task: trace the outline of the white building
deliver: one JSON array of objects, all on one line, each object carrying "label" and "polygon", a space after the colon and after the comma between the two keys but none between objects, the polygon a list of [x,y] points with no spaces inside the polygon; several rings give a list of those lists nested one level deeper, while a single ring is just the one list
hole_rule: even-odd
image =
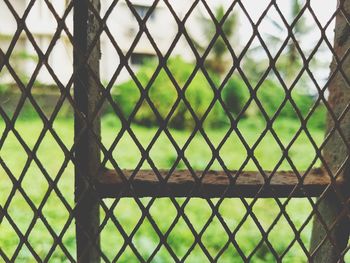
[{"label": "white building", "polygon": [[[125,2],[121,0],[108,17],[107,24],[109,31],[125,55],[128,51],[139,31],[139,25],[134,15]],[[25,23],[41,50],[45,53],[50,44],[57,29],[57,22],[44,0],[37,0],[28,14]],[[158,47],[163,54],[168,50],[178,31],[178,27],[169,10],[163,2],[159,2],[147,22],[147,27]],[[63,84],[67,83],[72,74],[73,51],[72,44],[67,35],[63,30],[59,39],[56,43],[48,59],[49,64]],[[10,63],[23,78],[31,77],[38,63],[38,56],[26,33],[23,30],[11,54]],[[101,78],[103,82],[108,82],[114,73],[120,61],[115,48],[105,32],[101,36]],[[6,54],[18,29],[16,20],[4,1],[0,1],[0,48]],[[156,52],[152,45],[144,33],[132,52],[129,63],[135,72],[145,58],[156,56]],[[200,39],[203,29],[198,23],[201,12],[197,8],[186,25],[192,36]],[[180,55],[189,61],[194,58],[191,50],[182,36],[171,55]],[[145,16],[153,2],[148,0],[132,0],[133,6],[141,18]],[[178,16],[182,18],[190,6],[186,0],[177,0],[172,3]],[[11,2],[19,17],[23,16],[30,0],[13,0]],[[55,83],[44,65],[40,70],[36,81],[44,84],[51,84]],[[67,1],[61,0],[52,0],[51,2],[58,15],[62,17],[66,9]],[[13,83],[12,77],[6,73],[5,66],[0,75],[0,83]],[[73,34],[73,11],[71,10],[65,21],[70,33]],[[101,17],[105,15],[111,1],[101,0]],[[123,69],[116,81],[121,82],[129,78],[127,71]]]},{"label": "white building", "polygon": [[[122,51],[126,54],[139,31],[139,24],[124,0],[120,0],[107,19],[107,25],[111,34]],[[36,0],[26,18],[25,23],[41,50],[45,53],[57,29],[57,22],[44,0]],[[178,26],[168,8],[163,1],[160,1],[147,21],[147,28],[163,55],[168,50],[178,31]],[[63,84],[67,83],[72,74],[72,65],[73,59],[72,44],[66,33],[62,32],[49,57],[48,62]],[[38,55],[26,34],[23,30],[11,54],[10,63],[23,78],[30,77],[37,66]],[[119,57],[113,45],[105,32],[101,35],[101,78],[104,83],[108,82],[114,73],[120,62]],[[4,1],[0,1],[0,49],[6,53],[18,29],[16,20]],[[185,23],[186,31],[198,42],[208,41],[203,35],[205,29],[201,18],[209,16],[200,0],[199,3]],[[145,58],[157,55],[150,42],[144,33],[132,52],[129,64],[135,72]],[[238,39],[241,46],[237,46],[237,41],[233,40],[234,49],[239,52],[247,43],[253,32],[251,24],[237,3],[233,14],[239,16],[239,32]],[[305,12],[303,16],[305,16],[310,27],[315,27],[298,42],[305,51],[312,48],[322,35],[309,12]],[[310,5],[323,26],[331,18],[336,6],[336,0],[320,1],[331,8],[326,8],[317,1],[311,1]],[[241,1],[254,23],[258,20],[270,2],[270,0],[261,0],[257,1]],[[275,49],[279,48],[287,34],[288,30],[276,31],[270,19],[265,19],[259,26],[259,33],[277,34],[281,36],[281,43],[276,45]],[[183,35],[171,55],[180,55],[187,60],[194,60],[194,55]],[[184,17],[194,0],[168,0],[180,19]],[[137,13],[143,18],[154,1],[150,0],[130,0]],[[19,17],[23,16],[30,0],[10,0]],[[56,84],[45,67],[41,67],[36,80],[41,83],[48,84]],[[67,3],[72,2],[67,0],[50,0],[58,15],[62,17],[66,9]],[[213,11],[218,5],[229,6],[233,1],[225,0],[205,0]],[[291,1],[279,0],[277,2],[284,15],[289,16]],[[14,83],[13,79],[6,72],[5,66],[0,73],[0,83]],[[283,23],[275,9],[271,8],[267,14],[283,27]],[[73,11],[71,10],[65,21],[70,33],[73,34]],[[109,0],[101,0],[101,16],[103,17],[113,1]],[[130,77],[125,68],[117,78],[116,82],[122,82]],[[320,52],[319,56],[322,61],[330,61],[331,56],[330,52]],[[328,76],[328,67],[323,71],[318,71],[317,75]],[[333,37],[333,30],[327,30],[327,35],[332,43]],[[252,45],[259,46],[259,42],[256,36]],[[332,29],[334,25],[334,20],[328,28]],[[263,51],[261,55],[266,56]]]}]

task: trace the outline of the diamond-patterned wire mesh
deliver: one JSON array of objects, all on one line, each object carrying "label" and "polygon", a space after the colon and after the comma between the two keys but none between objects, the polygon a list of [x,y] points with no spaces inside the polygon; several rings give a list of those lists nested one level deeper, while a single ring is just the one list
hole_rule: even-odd
[{"label": "diamond-patterned wire mesh", "polygon": [[[166,0],[149,2],[147,8],[138,2],[101,0],[101,11],[97,0],[86,1],[88,13],[80,19],[87,19],[91,38],[84,50],[78,50],[76,38],[84,41],[84,32],[73,31],[73,10],[78,1],[31,0],[21,7],[17,2],[3,0],[1,6],[5,13],[4,18],[11,20],[16,28],[9,29],[11,36],[2,40],[0,57],[1,79],[17,92],[10,95],[1,89],[0,123],[1,175],[0,203],[0,255],[3,261],[78,261],[94,249],[105,262],[169,262],[312,261],[325,246],[333,247],[337,259],[343,260],[348,251],[346,230],[343,244],[338,243],[339,232],[348,212],[346,196],[336,187],[337,179],[348,173],[349,139],[349,103],[347,58],[348,52],[346,45],[348,34],[348,2],[342,0],[327,19],[319,19],[314,1],[303,1],[295,17],[287,12],[280,1],[268,1],[254,7],[242,1],[227,1],[219,18],[213,1],[197,0],[184,3]],[[108,176],[105,167],[116,171],[120,188],[113,191],[113,198],[107,198],[92,178],[82,178],[89,188],[82,188],[74,203],[74,165],[78,166],[79,148],[88,140],[101,151],[100,176]],[[79,205],[85,202],[90,193],[99,196],[100,222],[94,235],[75,219]],[[213,173],[222,171],[228,182],[212,199],[195,191]],[[231,79],[237,79],[247,95],[234,115],[225,97]],[[327,179],[316,199],[303,188],[303,182],[320,165]],[[271,189],[268,200],[261,198],[280,170],[289,170],[294,179],[288,188]],[[332,72],[324,82],[313,64],[320,53],[333,55]],[[232,198],[245,171],[258,171],[256,183],[253,192],[237,194]],[[263,89],[277,82],[274,92],[283,91],[272,112],[265,103]],[[328,39],[337,15],[343,17],[344,23],[337,48],[333,48],[333,39]],[[76,83],[89,91],[95,87],[99,94],[90,109],[88,97],[72,95]],[[250,32],[240,39],[226,35],[233,16],[239,16],[238,27]],[[311,47],[304,44],[311,39],[299,39],[297,28],[309,25],[318,32]],[[180,194],[171,194],[169,183],[179,171],[187,174]],[[298,91],[304,85],[310,86],[308,91],[314,98],[305,113],[302,109],[309,101],[297,101]],[[312,129],[312,123],[323,117],[322,109],[329,114],[326,136],[321,129]],[[94,244],[76,253],[76,235],[84,235]],[[271,38],[262,31],[268,21],[283,30]],[[299,64],[295,70],[283,61],[286,52],[291,49]],[[142,76],[143,66],[137,66],[139,54],[155,58]],[[153,183],[149,197],[141,196],[143,175]],[[316,233],[324,233],[310,247],[312,217],[316,217]],[[100,70],[96,69],[95,54],[100,44],[101,48]],[[82,123],[74,135],[73,112]],[[157,83],[164,85],[172,95],[170,101],[163,90],[156,89]],[[224,57],[213,59],[219,47],[226,49]],[[202,95],[208,98],[201,109],[195,105]],[[335,212],[325,213],[329,200],[333,201]],[[178,70],[186,66],[189,70],[179,79]],[[293,115],[294,123],[284,122],[287,113]],[[73,66],[73,51],[81,60]],[[95,126],[101,116],[101,136]],[[175,55],[185,56],[188,61],[174,60]],[[209,120],[218,119],[222,114],[225,124]],[[47,32],[38,30],[47,22]],[[64,64],[59,63],[63,51],[65,55]],[[176,125],[185,125],[186,129],[176,130]],[[217,67],[219,74],[210,70],[211,66]],[[39,23],[32,22],[38,17],[44,17]],[[82,69],[87,74],[88,82],[81,73]],[[129,108],[122,108],[124,98]],[[345,89],[336,86],[340,80]],[[21,52],[25,47],[29,54]]]}]

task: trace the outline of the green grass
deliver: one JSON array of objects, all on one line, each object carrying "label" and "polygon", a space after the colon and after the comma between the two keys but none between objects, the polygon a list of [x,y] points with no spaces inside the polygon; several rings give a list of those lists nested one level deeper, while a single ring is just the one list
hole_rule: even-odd
[{"label": "green grass", "polygon": [[[247,257],[262,238],[253,217],[248,214],[244,203],[251,205],[252,199],[225,199],[217,209],[230,232],[240,226],[234,239]],[[63,165],[65,158],[63,152],[48,131],[38,149],[37,156],[50,179],[55,179],[61,168],[64,170],[57,186],[69,205],[74,207],[74,170],[71,161]],[[21,193],[13,185],[5,170],[0,165],[0,202],[22,233],[26,232],[34,215],[32,210]],[[67,230],[62,238],[62,243],[74,257],[75,249],[74,222],[69,218],[69,214],[54,190],[49,196],[42,212],[43,216],[58,236],[67,223]],[[0,153],[2,159],[15,178],[19,178],[26,164],[28,156],[11,131],[7,136]],[[21,186],[36,207],[39,207],[49,187],[43,173],[34,161],[28,163],[29,168],[25,175]],[[152,218],[157,224],[161,232],[165,233],[176,217],[177,211],[172,201],[167,198],[156,199],[144,198],[139,200],[145,207],[150,202],[154,202],[149,212]],[[112,212],[126,233],[130,234],[142,215],[139,204],[132,198],[119,199]],[[113,151],[113,157],[121,168],[134,168],[139,162],[142,155],[128,133],[126,132]],[[259,165],[266,170],[273,169],[281,157],[281,150],[269,131],[255,149],[254,154]],[[199,233],[212,214],[211,202],[215,205],[219,200],[215,199],[208,201],[200,199],[191,199],[185,207],[185,214],[192,223],[192,227]],[[237,136],[234,132],[220,150],[220,156],[228,169],[238,169],[244,164],[247,152]],[[197,133],[185,151],[185,156],[194,169],[204,169],[213,156],[201,133]],[[146,217],[132,239],[133,244],[142,256],[147,259],[159,243],[159,238]],[[299,170],[306,169],[312,162],[315,157],[315,150],[303,131],[289,150],[290,159]],[[201,238],[202,243],[214,258],[229,239],[219,219],[215,216]],[[185,253],[195,240],[184,219],[180,217],[167,240],[171,248],[180,259]],[[177,154],[163,131],[155,145],[151,148],[150,157],[157,167],[166,169],[174,164]],[[111,261],[123,245],[123,238],[112,220],[107,220],[101,234],[102,251]],[[292,241],[294,233],[283,215],[275,227],[269,232],[268,241],[278,254],[282,254]],[[28,237],[28,241],[41,258],[45,258],[54,241],[40,218]],[[280,209],[275,199],[261,199],[253,204],[252,208],[263,229],[267,231],[278,215]],[[35,146],[43,125],[38,119],[21,119],[16,122],[15,128],[31,149]],[[17,234],[5,216],[0,224],[0,248],[10,259],[14,253],[19,242]],[[306,199],[291,199],[286,207],[286,211],[298,230],[311,212],[311,206]],[[265,123],[258,119],[241,121],[238,126],[248,145],[252,146],[264,129]],[[108,150],[121,129],[121,125],[115,117],[105,116],[102,123],[102,136],[104,144]],[[296,121],[283,120],[273,125],[275,130],[282,143],[287,146],[300,126]],[[57,119],[53,127],[68,149],[73,145],[73,121],[69,119]],[[132,129],[142,145],[145,149],[157,132],[157,128],[147,128],[133,125]],[[305,262],[306,258],[299,244],[296,241],[283,258],[283,262]],[[275,262],[274,258],[265,241],[258,251],[252,256],[252,262]],[[220,258],[218,262],[241,262],[238,252],[231,242]],[[207,135],[217,148],[229,128],[217,130],[206,130]],[[185,262],[208,262],[198,243]],[[181,148],[192,133],[183,131],[169,130],[173,137]],[[15,262],[35,262],[25,244],[19,252]],[[173,262],[166,248],[162,246],[152,262]],[[118,260],[121,262],[139,262],[129,246]],[[51,257],[49,262],[63,262],[68,261],[58,245]],[[310,131],[317,146],[323,141],[323,131],[311,127]],[[301,231],[301,238],[307,248],[309,243],[311,223]],[[257,170],[256,164],[250,159],[243,167],[247,170]],[[290,169],[288,162],[283,160],[278,169]],[[214,161],[210,169],[220,169],[219,161]],[[115,200],[107,199],[103,201],[110,208]],[[104,223],[105,213],[101,207],[101,223]],[[176,167],[182,169],[187,168],[182,161]],[[141,168],[150,168],[149,164],[145,160]],[[0,134],[5,128],[4,123],[0,121]],[[175,201],[181,205],[186,199],[179,198]],[[9,195],[13,197],[11,203],[7,203]],[[106,166],[111,166],[109,161]]]}]

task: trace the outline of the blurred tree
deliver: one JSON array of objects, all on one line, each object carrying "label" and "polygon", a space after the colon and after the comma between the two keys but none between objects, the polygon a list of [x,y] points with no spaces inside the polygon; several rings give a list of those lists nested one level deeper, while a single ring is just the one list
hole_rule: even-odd
[{"label": "blurred tree", "polygon": [[[227,46],[221,35],[217,39],[210,52],[205,62],[205,67],[211,72],[215,74],[220,77],[223,77],[224,73],[226,72],[229,65],[232,65],[229,60],[233,60],[229,54]],[[233,39],[237,33],[238,29],[238,14],[235,12],[231,12],[226,19],[222,27],[222,31],[225,36],[229,41],[233,40],[233,44],[238,42]],[[216,28],[213,24],[211,17],[201,16],[202,33],[205,39],[204,43],[209,43],[213,38],[216,32]],[[219,23],[226,14],[225,8],[221,5],[215,9],[214,14],[216,19],[217,19]],[[204,52],[208,47],[196,39],[192,38],[193,42],[195,43],[196,47],[199,51]]]},{"label": "blurred tree", "polygon": [[[303,65],[303,60],[298,51],[296,42],[289,37],[289,39],[284,51],[279,57],[277,63],[277,67],[285,82],[289,86],[290,86],[301,69]],[[276,21],[275,19],[269,18],[277,32],[278,33],[268,34],[268,44],[279,48],[281,44],[285,41],[284,34],[287,30],[284,24]],[[313,28],[307,24],[306,18],[303,14],[296,22],[293,26],[292,33],[296,41],[298,42],[302,39],[305,39],[305,35],[307,35]],[[303,6],[303,0],[292,0],[291,2],[289,15],[286,18],[290,25],[298,15],[302,12]],[[318,64],[317,59],[313,60],[314,65]],[[305,80],[301,80],[303,84],[305,84]],[[304,50],[304,53],[307,53],[307,50]]]}]

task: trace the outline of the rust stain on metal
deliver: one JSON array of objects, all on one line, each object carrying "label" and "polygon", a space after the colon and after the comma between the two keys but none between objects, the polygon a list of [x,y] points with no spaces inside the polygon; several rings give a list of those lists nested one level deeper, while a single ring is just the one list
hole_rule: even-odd
[{"label": "rust stain on metal", "polygon": [[[260,172],[252,171],[245,171],[239,174],[235,171],[229,171],[234,180],[230,180],[225,171],[209,171],[205,173],[200,183],[196,183],[191,173],[187,170],[174,171],[166,182],[160,182],[153,170],[141,170],[136,173],[136,176],[129,180],[134,171],[130,170],[123,170],[123,175],[119,174],[113,170],[105,170],[99,177],[97,188],[100,193],[103,197],[121,196],[134,196],[132,195],[162,197],[171,196],[186,197],[191,192],[194,197],[220,197],[225,194],[228,197],[254,197],[258,192],[261,197],[287,197],[290,195],[297,197],[308,196],[319,196],[331,182],[329,175],[321,168],[316,168],[309,172],[300,180],[294,172],[290,171],[279,171],[273,174],[269,170],[264,173],[270,178],[266,182],[264,177]],[[167,177],[168,170],[160,170],[159,172],[163,179]],[[344,180],[340,179],[336,181],[337,186],[342,186]],[[196,175],[199,179],[203,171],[196,171]],[[133,193],[129,188],[131,186],[137,192]],[[121,179],[125,176],[130,185],[126,181]]]}]

